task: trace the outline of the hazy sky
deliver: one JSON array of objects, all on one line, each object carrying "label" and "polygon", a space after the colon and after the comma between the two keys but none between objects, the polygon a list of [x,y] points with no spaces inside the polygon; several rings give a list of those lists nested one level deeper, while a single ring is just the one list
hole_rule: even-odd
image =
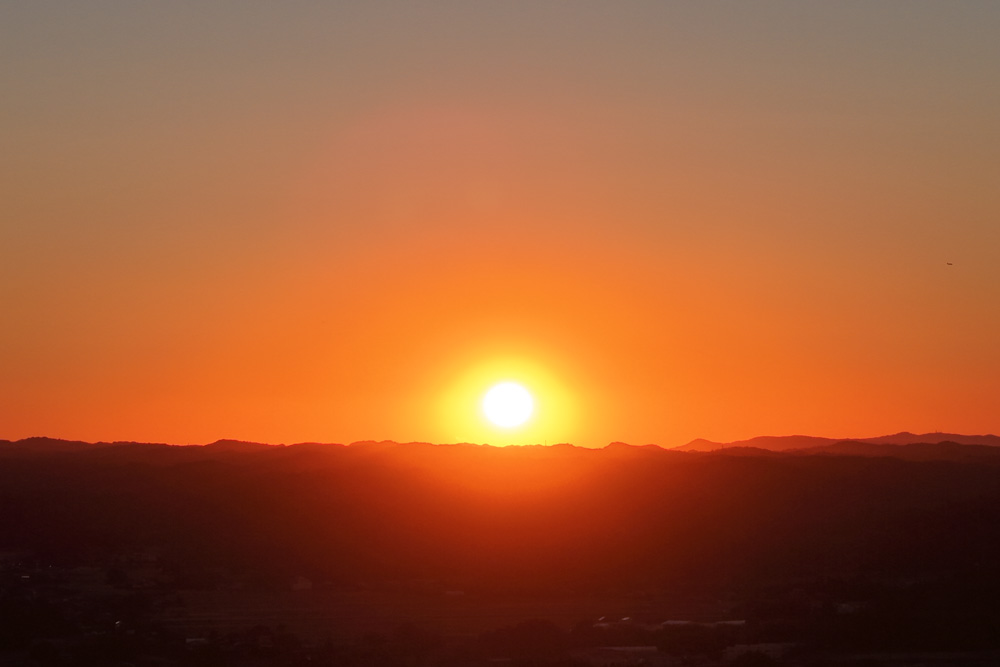
[{"label": "hazy sky", "polygon": [[[673,446],[699,436],[717,440],[796,433],[843,437],[910,431],[1000,432],[1000,3],[991,2],[287,2],[32,2],[0,4],[0,439],[32,436],[197,443],[228,437],[273,442],[377,439],[602,445],[612,440]],[[482,424],[477,401],[492,382],[518,378],[536,394],[537,416],[526,429],[501,433]]]}]

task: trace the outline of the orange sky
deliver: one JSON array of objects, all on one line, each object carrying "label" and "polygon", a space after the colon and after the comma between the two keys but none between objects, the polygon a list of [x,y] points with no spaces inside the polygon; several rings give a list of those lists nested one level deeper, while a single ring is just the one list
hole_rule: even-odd
[{"label": "orange sky", "polygon": [[[49,2],[0,7],[0,307],[0,439],[32,436],[200,443],[224,437],[271,442],[363,440],[663,444],[799,433],[837,437],[870,436],[898,431],[1000,432],[1000,42],[1000,8],[987,3],[660,3],[514,3],[284,7],[252,2],[196,6]],[[503,431],[484,424],[477,403],[492,381],[517,378],[536,393],[536,417],[523,429]]]}]

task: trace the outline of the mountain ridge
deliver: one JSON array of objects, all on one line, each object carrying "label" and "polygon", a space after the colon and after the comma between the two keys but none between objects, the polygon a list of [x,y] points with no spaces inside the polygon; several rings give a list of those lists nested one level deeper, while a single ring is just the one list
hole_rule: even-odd
[{"label": "mountain ridge", "polygon": [[[616,440],[603,447],[595,448],[578,446],[571,443],[560,443],[549,446],[538,444],[511,446],[515,448],[565,448],[614,451],[619,450],[661,450],[675,452],[712,452],[739,448],[768,452],[789,452],[834,453],[888,451],[877,448],[892,448],[913,445],[937,445],[944,444],[1000,448],[1000,436],[991,434],[971,435],[939,432],[920,434],[904,431],[893,434],[866,438],[834,438],[804,435],[760,436],[738,441],[720,442],[697,438],[683,445],[670,447],[655,444],[633,445]],[[0,452],[64,453],[94,451],[110,448],[132,447],[159,448],[163,447],[204,449],[219,452],[236,453],[289,448],[348,448],[375,451],[398,447],[483,447],[500,449],[511,448],[483,443],[432,443],[419,441],[401,442],[390,440],[365,440],[348,443],[327,443],[310,441],[288,444],[259,442],[225,438],[202,444],[179,444],[132,441],[106,441],[90,442],[41,436],[33,436],[16,440],[0,440]],[[877,449],[860,449],[856,445],[869,445]]]},{"label": "mountain ridge", "polygon": [[894,434],[867,438],[832,438],[802,435],[774,436],[758,436],[751,439],[721,443],[699,438],[688,443],[671,449],[678,451],[698,451],[705,452],[737,447],[748,447],[778,452],[785,451],[811,449],[845,443],[859,443],[875,445],[897,446],[919,444],[939,444],[948,442],[963,445],[979,445],[993,447],[1000,447],[1000,436],[990,434],[980,435],[967,435],[941,432],[917,434],[905,431]]}]

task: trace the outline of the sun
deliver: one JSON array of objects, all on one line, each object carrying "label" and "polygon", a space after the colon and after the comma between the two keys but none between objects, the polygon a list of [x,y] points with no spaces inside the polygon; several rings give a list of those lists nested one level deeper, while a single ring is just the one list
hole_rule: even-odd
[{"label": "sun", "polygon": [[494,385],[485,395],[482,402],[482,409],[488,420],[498,427],[511,428],[518,426],[526,422],[531,416],[534,409],[534,401],[529,391],[516,382],[507,381]]},{"label": "sun", "polygon": [[[556,374],[552,368],[526,356],[477,354],[462,365],[455,363],[456,369],[465,369],[455,375],[450,384],[443,386],[435,407],[441,430],[448,434],[438,438],[452,442],[491,443],[495,446],[520,446],[553,442],[572,442],[583,438],[579,424],[580,400],[562,373]],[[558,359],[553,352],[551,362],[554,367]]]}]

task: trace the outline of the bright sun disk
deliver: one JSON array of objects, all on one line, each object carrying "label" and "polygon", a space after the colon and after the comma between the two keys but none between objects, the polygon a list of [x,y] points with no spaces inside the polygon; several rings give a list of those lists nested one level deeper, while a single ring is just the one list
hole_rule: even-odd
[{"label": "bright sun disk", "polygon": [[498,426],[509,428],[521,425],[532,415],[534,404],[531,394],[524,387],[517,383],[508,381],[500,383],[492,387],[483,398],[482,407],[488,420]]}]

